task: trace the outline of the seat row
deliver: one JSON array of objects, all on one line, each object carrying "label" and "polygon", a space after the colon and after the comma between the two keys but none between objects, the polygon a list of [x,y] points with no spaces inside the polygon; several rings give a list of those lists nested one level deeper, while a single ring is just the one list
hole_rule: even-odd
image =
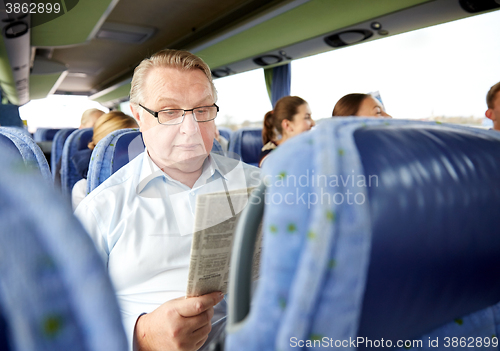
[{"label": "seat row", "polygon": [[[496,132],[419,122],[357,119],[330,120],[311,132],[296,137],[271,155],[273,162],[266,163],[259,201],[253,201],[241,215],[232,255],[227,336],[224,350],[265,350],[325,347],[342,349],[377,350],[381,347],[443,350],[468,348],[497,349],[500,332],[500,245],[498,209],[500,205],[500,138]],[[0,233],[0,350],[125,350],[127,346],[116,299],[105,268],[90,239],[69,209],[58,200],[60,196],[43,181],[38,169],[18,167],[22,158],[10,156],[13,146],[0,136],[0,221],[3,229]],[[256,230],[263,215],[263,245],[259,283],[250,306],[251,266],[253,242],[244,239]],[[127,130],[121,136],[129,135],[131,147],[136,137]]]},{"label": "seat row", "polygon": [[[73,186],[81,177],[77,172],[71,160],[72,156],[78,151],[87,148],[87,144],[91,141],[93,133],[92,129],[77,129],[73,128],[57,129],[39,129],[33,138],[24,130],[19,128],[1,127],[2,145],[15,151],[23,160],[27,166],[38,168],[46,179],[51,179],[60,186],[64,194],[70,194]],[[107,138],[103,139],[93,154],[89,172],[88,193],[105,180],[113,173],[144,150],[144,146],[140,132],[136,130],[123,130],[111,133]],[[253,165],[258,165],[262,145],[261,128],[243,128],[234,132],[224,128],[220,128],[219,133],[229,139],[229,149],[226,155]],[[52,141],[50,167],[43,153],[37,145],[36,141]],[[222,148],[218,142],[214,141],[213,152],[224,154]],[[129,151],[129,145],[136,137],[140,137],[133,146]]]}]

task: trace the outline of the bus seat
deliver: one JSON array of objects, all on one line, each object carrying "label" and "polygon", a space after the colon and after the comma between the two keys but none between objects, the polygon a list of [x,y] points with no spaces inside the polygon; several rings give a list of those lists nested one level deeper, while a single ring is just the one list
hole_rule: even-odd
[{"label": "bus seat", "polygon": [[258,166],[261,150],[263,146],[262,137],[262,128],[242,128],[231,133],[231,138],[229,144],[228,155],[233,158],[240,159],[244,162],[256,166]]},{"label": "bus seat", "polygon": [[45,156],[40,148],[31,137],[26,134],[28,132],[23,132],[21,128],[5,127],[0,127],[0,133],[12,141],[18,149],[25,163],[28,167],[38,169],[39,171],[46,180],[51,181],[50,170]]},{"label": "bus seat", "polygon": [[[114,132],[101,140],[93,151],[89,168],[89,174],[87,184],[87,194],[92,191],[114,173],[137,156],[144,151],[144,143],[142,137],[142,133],[136,129],[123,129]],[[211,151],[224,156],[221,145],[215,139],[214,138],[214,143]]]},{"label": "bus seat", "polygon": [[0,148],[0,220],[2,227],[0,234],[0,350],[53,351],[127,350],[127,343],[116,298],[107,271],[90,238],[56,191],[37,174],[25,167],[21,166]]},{"label": "bus seat", "polygon": [[49,141],[53,141],[55,134],[61,129],[45,128],[38,128],[34,134],[33,139],[37,142]]},{"label": "bus seat", "polygon": [[74,184],[82,178],[78,173],[71,159],[76,152],[87,148],[88,143],[92,140],[93,132],[93,128],[87,128],[83,129],[78,129],[72,132],[65,141],[61,158],[61,188],[63,193],[70,196]]},{"label": "bus seat", "polygon": [[[289,350],[306,344],[343,349],[380,349],[382,339],[398,348],[450,350],[454,338],[470,341],[480,337],[483,346],[500,335],[500,215],[500,132],[414,121],[354,118],[336,118],[320,124],[312,131],[295,137],[270,156],[273,161],[263,166],[263,181],[257,199],[251,199],[238,224],[232,253],[226,350]],[[259,283],[250,308],[251,247],[263,212],[264,233]],[[362,337],[364,343],[352,344],[348,341]],[[438,338],[438,348],[428,344]],[[418,339],[423,344],[405,343]]]},{"label": "bus seat", "polygon": [[231,136],[233,132],[230,128],[224,127],[218,127],[219,133],[222,136],[229,142],[231,138]]},{"label": "bus seat", "polygon": [[52,145],[51,158],[51,167],[53,179],[55,182],[56,176],[57,165],[61,158],[63,150],[64,144],[66,140],[72,132],[76,130],[76,128],[66,128],[64,129],[60,129],[54,136]]}]

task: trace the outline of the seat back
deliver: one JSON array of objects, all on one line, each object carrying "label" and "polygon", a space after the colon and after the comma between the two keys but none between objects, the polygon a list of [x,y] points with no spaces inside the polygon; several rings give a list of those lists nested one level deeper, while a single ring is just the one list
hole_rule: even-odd
[{"label": "seat back", "polygon": [[477,134],[472,130],[430,126],[424,128],[374,125],[355,131],[354,136],[365,175],[378,175],[379,186],[368,187],[368,193],[372,232],[370,260],[358,334],[368,338],[382,337],[387,340],[411,340],[456,319],[500,302],[500,273],[492,268],[500,266],[500,217],[495,209],[500,208],[500,141],[493,133]]},{"label": "seat back", "polygon": [[[264,219],[264,240],[259,285],[249,314],[249,301],[238,300],[249,293],[232,286],[241,274],[237,256],[246,249],[235,245],[232,259],[227,350],[290,349],[302,342],[343,341],[359,337],[380,343],[359,343],[358,349],[379,349],[382,338],[394,347],[399,340],[417,340],[427,347],[430,339],[438,337],[444,350],[443,337],[488,338],[498,334],[500,313],[500,272],[496,268],[500,263],[500,217],[494,213],[500,206],[500,137],[498,133],[470,128],[393,120],[341,118],[322,123],[313,131],[294,137],[286,147],[278,148],[276,161],[263,167],[267,185],[265,201],[250,201],[249,204],[266,204]],[[238,224],[237,244],[244,228],[259,220],[253,219]],[[352,348],[351,344],[338,344],[340,348]]]},{"label": "seat back", "polygon": [[[89,170],[89,175],[87,185],[87,192],[88,194],[113,174],[144,151],[145,146],[142,137],[142,133],[136,129],[123,129],[112,133],[100,141],[96,146],[92,154]],[[213,143],[212,152],[222,155],[224,155],[222,148],[215,138]]]},{"label": "seat back", "polygon": [[[109,177],[113,172],[112,167],[117,138],[125,134],[131,134],[135,136],[131,139],[126,139],[130,142],[136,138],[140,133],[138,129],[134,128],[130,128],[126,129],[122,129],[114,131],[99,141],[92,153],[87,180],[87,194],[92,191]],[[124,161],[125,155],[128,159],[128,145],[122,142],[120,145],[120,162],[122,166],[132,160]],[[134,143],[134,145],[140,149],[142,143],[142,149],[144,149],[141,137],[140,143]]]},{"label": "seat back", "polygon": [[61,158],[61,187],[63,194],[70,195],[73,187],[76,182],[82,179],[71,159],[76,152],[87,148],[88,143],[92,140],[93,132],[93,128],[88,128],[84,129],[79,129],[72,132],[66,140],[63,147],[63,152]]},{"label": "seat back", "polygon": [[0,148],[0,219],[2,226],[0,233],[0,349],[35,351],[98,350],[127,350],[127,343],[115,295],[105,267],[90,238],[56,191],[37,174],[20,165]]},{"label": "seat back", "polygon": [[31,137],[26,134],[26,132],[19,128],[7,127],[0,127],[0,133],[11,140],[15,145],[21,154],[24,161],[27,166],[38,170],[46,180],[51,180],[50,170],[45,156],[40,148]]},{"label": "seat back", "polygon": [[240,158],[244,162],[256,166],[258,166],[261,150],[263,146],[262,137],[262,128],[242,128],[232,133],[229,145],[228,155],[236,159]]},{"label": "seat back", "polygon": [[61,129],[45,128],[38,128],[34,134],[33,138],[36,142],[53,141],[55,134]]},{"label": "seat back", "polygon": [[51,155],[51,169],[54,182],[56,178],[57,165],[61,159],[62,154],[63,150],[64,144],[66,140],[72,132],[76,130],[76,128],[68,128],[64,129],[61,129],[55,133],[53,140]]},{"label": "seat back", "polygon": [[219,133],[222,136],[227,140],[230,141],[231,137],[231,136],[233,132],[230,128],[224,127],[218,127]]}]

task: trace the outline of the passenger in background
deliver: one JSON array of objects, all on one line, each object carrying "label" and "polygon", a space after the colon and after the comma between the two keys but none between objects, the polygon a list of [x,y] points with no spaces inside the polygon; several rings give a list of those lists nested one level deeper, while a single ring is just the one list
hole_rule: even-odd
[{"label": "passenger in background", "polygon": [[287,96],[278,100],[275,106],[274,110],[267,112],[264,118],[262,136],[264,145],[261,151],[259,166],[260,168],[267,157],[276,147],[292,137],[309,130],[316,125],[311,115],[311,110],[307,102],[301,98],[296,96]]},{"label": "passenger in background", "polygon": [[344,96],[337,102],[333,110],[332,115],[334,117],[362,116],[365,117],[392,117],[385,112],[383,107],[379,101],[371,95],[367,94],[352,93]]},{"label": "passenger in background", "polygon": [[[81,123],[78,129],[92,128],[98,119],[105,113],[99,109],[94,108],[90,109],[87,109],[82,115],[81,119]],[[56,164],[56,169],[54,183],[60,187],[61,185],[61,174],[62,160],[62,156]]]},{"label": "passenger in background", "polygon": [[82,116],[81,120],[81,124],[79,128],[80,129],[88,128],[92,128],[95,124],[98,119],[105,113],[99,109],[93,108],[85,111]]},{"label": "passenger in background", "polygon": [[78,172],[83,178],[75,184],[72,190],[72,199],[73,209],[76,209],[79,203],[84,199],[87,194],[87,175],[92,152],[99,141],[112,132],[119,129],[130,128],[139,128],[136,120],[120,111],[112,111],[100,117],[95,124],[94,128],[92,141],[88,145],[88,149],[79,151],[73,156],[71,160]]},{"label": "passenger in background", "polygon": [[216,134],[215,139],[218,141],[221,146],[225,156],[226,155],[227,155],[228,150],[228,146],[229,142],[224,136],[220,135],[218,128],[216,126]]},{"label": "passenger in background", "polygon": [[488,108],[485,113],[486,117],[493,121],[493,130],[500,131],[500,82],[491,87],[487,94],[486,100]]}]

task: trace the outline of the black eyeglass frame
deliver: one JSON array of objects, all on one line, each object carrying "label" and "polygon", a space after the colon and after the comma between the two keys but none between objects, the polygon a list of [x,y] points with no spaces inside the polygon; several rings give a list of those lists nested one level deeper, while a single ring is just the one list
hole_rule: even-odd
[{"label": "black eyeglass frame", "polygon": [[[160,125],[177,125],[183,123],[186,113],[187,112],[191,111],[193,115],[195,121],[199,123],[212,121],[213,120],[217,117],[217,113],[219,112],[219,106],[214,103],[213,105],[207,106],[201,106],[190,109],[184,110],[186,109],[169,109],[161,110],[157,112],[151,110],[140,104],[138,105],[141,107],[149,113],[155,117]],[[158,117],[160,112],[170,111],[171,110],[184,111],[182,115],[182,118],[180,122],[171,124],[163,124],[159,122],[159,117]],[[217,111],[214,118],[207,120],[201,121],[197,120],[196,115],[193,110],[199,109],[205,107],[213,107],[214,105],[217,109]]]}]

